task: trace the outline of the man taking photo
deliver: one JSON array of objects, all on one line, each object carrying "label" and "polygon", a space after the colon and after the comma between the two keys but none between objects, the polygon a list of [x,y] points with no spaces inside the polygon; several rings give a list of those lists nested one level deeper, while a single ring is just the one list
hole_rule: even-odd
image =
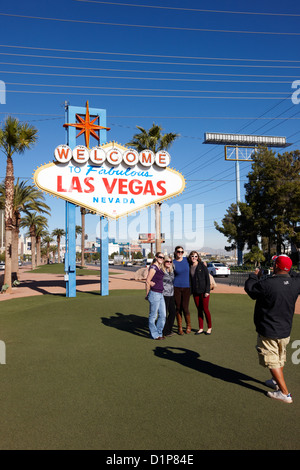
[{"label": "man taking photo", "polygon": [[255,273],[250,274],[245,284],[245,291],[252,299],[256,301],[254,313],[254,321],[258,335],[257,344],[256,348],[258,352],[260,364],[270,369],[272,378],[264,383],[275,391],[266,393],[271,398],[280,400],[286,403],[293,403],[292,397],[288,390],[284,377],[283,368],[286,361],[286,347],[290,340],[290,336],[295,306],[300,290],[300,276],[291,273],[292,261],[287,255],[280,255],[273,257],[273,275],[269,276],[261,276],[260,270],[256,269]]}]

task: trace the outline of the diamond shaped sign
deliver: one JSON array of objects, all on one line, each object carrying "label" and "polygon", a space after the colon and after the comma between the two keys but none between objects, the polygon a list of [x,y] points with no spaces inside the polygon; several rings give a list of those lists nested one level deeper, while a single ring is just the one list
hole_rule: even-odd
[{"label": "diamond shaped sign", "polygon": [[153,204],[169,199],[182,193],[185,187],[185,181],[181,173],[168,167],[170,160],[169,153],[162,151],[155,155],[149,150],[140,153],[116,143],[112,142],[101,146],[90,149],[82,146],[77,146],[72,150],[66,145],[59,146],[55,151],[56,161],[39,167],[34,174],[34,182],[38,188],[52,195],[109,218],[115,219],[133,213]]}]

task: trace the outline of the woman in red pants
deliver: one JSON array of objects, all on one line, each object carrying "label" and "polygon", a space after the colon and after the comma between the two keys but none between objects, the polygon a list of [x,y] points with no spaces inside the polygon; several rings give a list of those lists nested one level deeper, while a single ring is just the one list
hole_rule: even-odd
[{"label": "woman in red pants", "polygon": [[209,309],[210,287],[210,281],[209,274],[207,268],[201,259],[196,251],[192,251],[189,256],[188,259],[190,266],[191,290],[197,309],[198,313],[199,329],[195,334],[200,334],[204,333],[203,324],[203,310],[205,315],[207,325],[207,330],[204,334],[210,335],[212,331],[212,327],[211,316]]}]

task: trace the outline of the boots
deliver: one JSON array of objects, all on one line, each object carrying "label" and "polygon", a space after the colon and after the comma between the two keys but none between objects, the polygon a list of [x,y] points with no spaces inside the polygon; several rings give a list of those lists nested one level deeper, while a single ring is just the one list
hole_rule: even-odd
[{"label": "boots", "polygon": [[189,313],[185,315],[186,325],[186,334],[190,334],[191,332],[191,326],[190,313]]},{"label": "boots", "polygon": [[183,335],[184,334],[182,328],[182,318],[181,314],[177,313],[177,317],[178,333],[179,335]]}]

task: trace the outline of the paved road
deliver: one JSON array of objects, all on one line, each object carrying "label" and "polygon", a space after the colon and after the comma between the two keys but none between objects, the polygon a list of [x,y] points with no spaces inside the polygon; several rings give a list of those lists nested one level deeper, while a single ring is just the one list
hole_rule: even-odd
[{"label": "paved road", "polygon": [[[217,283],[228,285],[235,285],[244,286],[245,281],[248,277],[248,273],[233,273],[228,277],[216,277],[215,279]],[[109,268],[111,270],[117,269],[118,270],[122,270],[135,272],[139,269],[145,266],[141,266],[133,265],[135,266],[114,265],[110,265]]]}]

